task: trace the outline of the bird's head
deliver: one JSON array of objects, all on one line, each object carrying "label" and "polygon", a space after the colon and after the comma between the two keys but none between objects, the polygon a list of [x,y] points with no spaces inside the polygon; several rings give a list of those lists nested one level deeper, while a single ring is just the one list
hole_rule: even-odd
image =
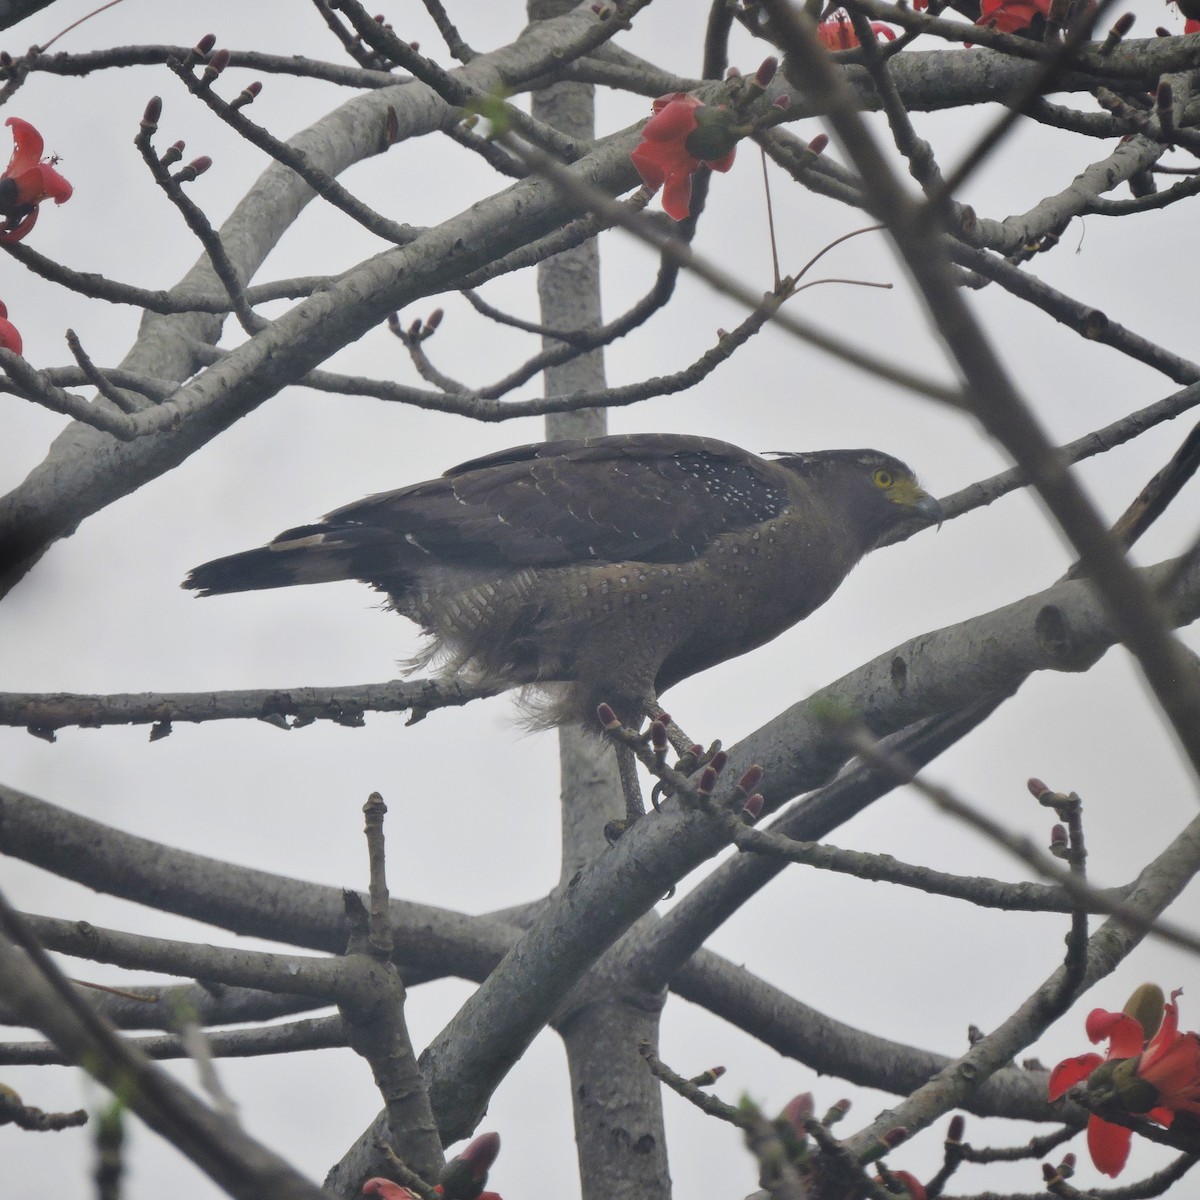
[{"label": "bird's head", "polygon": [[846,526],[857,534],[864,552],[893,542],[928,525],[941,525],[944,513],[937,499],[921,488],[912,469],[897,458],[875,450],[857,449],[779,455],[780,462],[810,482],[832,510],[836,511]]}]

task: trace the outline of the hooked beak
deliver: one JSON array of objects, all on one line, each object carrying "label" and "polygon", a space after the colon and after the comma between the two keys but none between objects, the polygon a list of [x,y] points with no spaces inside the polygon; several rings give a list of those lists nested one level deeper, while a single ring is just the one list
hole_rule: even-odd
[{"label": "hooked beak", "polygon": [[940,530],[944,520],[944,511],[939,501],[931,495],[921,492],[918,498],[913,502],[912,507]]}]

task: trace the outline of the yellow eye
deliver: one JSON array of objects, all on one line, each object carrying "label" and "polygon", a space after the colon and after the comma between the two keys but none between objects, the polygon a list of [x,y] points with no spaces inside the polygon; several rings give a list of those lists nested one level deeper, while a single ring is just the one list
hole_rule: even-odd
[{"label": "yellow eye", "polygon": [[886,489],[892,487],[895,481],[892,473],[885,469],[876,469],[873,475],[873,480],[877,487]]}]

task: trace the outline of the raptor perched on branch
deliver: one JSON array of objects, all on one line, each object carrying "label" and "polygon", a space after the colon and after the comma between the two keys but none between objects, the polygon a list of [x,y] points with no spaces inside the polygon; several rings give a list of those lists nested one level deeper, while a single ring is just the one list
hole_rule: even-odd
[{"label": "raptor perched on branch", "polygon": [[870,449],[786,454],[768,460],[716,439],[645,433],[526,445],[466,462],[431,480],[377,495],[332,512],[319,523],[288,530],[266,546],[197,566],[183,584],[205,595],[346,579],[358,579],[388,594],[392,607],[419,624],[431,640],[424,658],[497,687],[533,687],[536,718],[544,726],[578,721],[595,729],[597,704],[606,701],[623,721],[636,725],[667,687],[774,638],[827,600],[862,556],[900,532],[941,521],[940,507],[899,460]]}]

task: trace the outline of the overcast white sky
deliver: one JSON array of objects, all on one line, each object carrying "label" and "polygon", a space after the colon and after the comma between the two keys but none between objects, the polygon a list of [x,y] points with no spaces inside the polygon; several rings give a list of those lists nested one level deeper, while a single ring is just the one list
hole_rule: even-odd
[{"label": "overcast white sky", "polygon": [[[251,546],[360,496],[424,478],[475,454],[540,437],[538,421],[483,426],[377,402],[287,389],[176,471],[95,516],[55,547],[6,601],[0,620],[0,686],[7,690],[138,691],[356,683],[389,679],[416,644],[411,628],[356,584],[194,600],[177,586],[192,565]],[[360,731],[321,724],[287,734],[261,723],[185,726],[151,745],[144,729],[65,730],[53,746],[17,730],[0,730],[4,782],[105,822],[202,853],[338,886],[365,885],[360,806],[372,790],[389,802],[392,894],[479,913],[539,896],[557,879],[556,749],[552,735],[522,735],[503,697],[405,727],[400,716],[372,716]],[[793,867],[710,942],[807,1003],[872,1032],[950,1054],[963,1048],[968,1023],[992,1028],[1051,970],[1061,952],[1062,920],[996,914]],[[734,742],[785,706],[904,639],[1040,590],[1072,561],[1034,502],[1022,494],[868,559],[827,607],[770,646],[676,688],[669,707],[693,736]],[[1051,823],[1023,789],[1030,773],[1085,797],[1093,877],[1121,883],[1195,814],[1195,788],[1120,650],[1086,675],[1034,677],[987,725],[935,764],[930,774],[1043,841]],[[154,287],[170,287],[198,252],[131,145],[147,98],[163,95],[162,143],[181,137],[215,165],[188,193],[220,220],[264,165],[162,69],[134,68],[81,79],[33,76],[5,110],[35,123],[76,190],[69,205],[44,211],[29,244],[75,267]],[[768,331],[691,392],[612,414],[612,429],[704,432],[760,451],[872,445],[904,457],[939,496],[1006,465],[970,421],[833,364],[781,333]],[[1195,356],[1194,215],[1174,210],[1125,221],[1076,221],[1034,272],[1180,354]],[[1174,390],[1174,385],[1102,346],[1090,345],[993,289],[975,299],[1015,375],[1055,437],[1066,441]],[[379,1108],[366,1067],[346,1051],[221,1066],[249,1127],[318,1181]],[[223,45],[340,59],[312,5],[125,1],[59,42],[69,52],[135,41],[190,44],[211,30]],[[565,1072],[556,1038],[544,1035],[499,1091],[484,1125],[505,1139],[492,1181],[507,1197],[577,1194]],[[896,283],[894,291],[820,287],[794,301],[796,312],[925,371],[947,371],[885,242],[868,234],[829,256],[828,273]],[[822,1106],[852,1094],[854,1128],[887,1102],[786,1061],[678,1000],[668,1003],[662,1056],[686,1074],[724,1062],[726,1099],[747,1092],[771,1110],[809,1089]],[[394,219],[430,224],[498,186],[477,162],[445,140],[424,139],[352,169],[342,181]],[[66,365],[68,326],[100,364],[116,364],[135,337],[139,313],[73,298],[0,257],[0,292],[36,366]],[[917,796],[893,794],[832,838],[956,872],[1023,876],[1001,853],[933,815]],[[989,218],[1022,211],[1061,187],[1108,147],[1028,130],[1010,141],[961,196]],[[687,282],[673,306],[609,353],[610,383],[678,370],[738,319],[738,305]],[[758,288],[770,285],[759,159],[744,149],[732,173],[715,181],[699,248]],[[224,934],[89,893],[5,858],[0,866],[3,889],[24,909],[145,932],[230,942]],[[666,1099],[678,1195],[739,1195],[754,1187],[754,1167],[735,1134]],[[89,1134],[25,1135],[0,1129],[5,1198],[89,1194]],[[1094,1003],[1116,1008],[1143,978],[1185,988],[1183,1023],[1200,1026],[1200,973],[1194,960],[1147,945],[1036,1048],[1046,1062],[1085,1050],[1081,1013]],[[258,280],[339,270],[380,249],[357,225],[314,203],[272,254]],[[494,330],[454,296],[429,353],[458,378],[486,383],[534,351],[533,338]],[[1187,417],[1080,470],[1099,506],[1114,517],[1183,439]],[[785,271],[865,221],[860,215],[780,183],[775,193]],[[659,0],[622,43],[684,75],[697,71],[701,25],[696,4]],[[152,1133],[133,1130],[128,1196],[207,1200],[216,1190]],[[64,419],[0,394],[0,484],[6,491],[39,462]],[[282,136],[300,129],[341,100],[336,88],[269,77],[252,116]],[[606,315],[615,315],[649,286],[654,260],[617,233],[604,238]],[[0,1069],[29,1103],[55,1110],[97,1100],[79,1071]],[[409,380],[403,348],[381,327],[331,360],[332,369]],[[522,5],[456,5],[466,39],[481,50],[506,42],[523,24]],[[1179,552],[1198,532],[1195,482],[1138,550],[1147,563]],[[418,1047],[443,1026],[469,988],[449,981],[414,990],[409,1008]],[[89,10],[94,0],[62,0],[0,38],[15,55]],[[947,165],[990,112],[916,117]],[[417,3],[386,8],[400,35],[445,58]],[[535,319],[532,277],[488,285],[492,301]],[[894,1156],[894,1164],[928,1175],[940,1160],[940,1128]],[[648,111],[639,98],[601,103],[600,132],[621,128]],[[1183,25],[1175,10],[1142,0],[1139,30]],[[973,1140],[1024,1140],[1032,1129],[970,1122]],[[732,60],[751,71],[765,52],[739,37]],[[963,1170],[955,1191],[997,1186],[999,1177]],[[1130,1178],[1160,1160],[1151,1147],[1136,1146]],[[1013,1188],[1036,1189],[1034,1165],[1004,1176]],[[130,976],[73,963],[76,975],[109,981]],[[1195,888],[1172,915],[1195,922]]]}]

